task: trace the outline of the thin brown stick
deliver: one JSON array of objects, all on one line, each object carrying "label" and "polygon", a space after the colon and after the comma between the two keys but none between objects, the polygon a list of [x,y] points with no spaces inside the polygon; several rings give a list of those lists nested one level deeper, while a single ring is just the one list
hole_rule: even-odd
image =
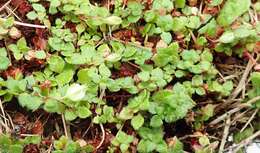
[{"label": "thin brown stick", "polygon": [[241,113],[240,112],[237,116],[236,114],[235,116],[231,122],[231,125],[235,125],[237,121],[244,117],[251,109],[252,108],[250,108],[246,110]]},{"label": "thin brown stick", "polygon": [[92,121],[82,136],[84,138],[93,124]]},{"label": "thin brown stick", "polygon": [[[102,123],[99,124],[99,125],[101,129],[102,133],[102,137],[101,141],[97,147],[96,148],[97,151],[103,144],[105,139],[106,134]],[[100,99],[102,100],[105,95],[105,88],[102,88],[101,91],[99,98]]]},{"label": "thin brown stick", "polygon": [[101,141],[97,147],[96,146],[96,150],[97,150],[102,146],[105,139],[105,134],[106,136],[104,128],[102,124],[99,124],[102,132],[102,137]]},{"label": "thin brown stick", "polygon": [[250,60],[249,60],[245,70],[241,79],[240,80],[239,84],[238,85],[231,95],[230,98],[231,99],[232,99],[236,98],[243,89],[244,87],[249,74],[250,74],[250,72],[255,64],[254,61]]},{"label": "thin brown stick", "polygon": [[64,114],[60,115],[62,116],[62,120],[64,129],[64,133],[67,138],[68,138],[68,133],[65,119]]},{"label": "thin brown stick", "polygon": [[9,5],[12,0],[10,0],[4,4],[0,9],[1,12],[7,5]]},{"label": "thin brown stick", "polygon": [[53,146],[53,144],[51,143],[47,151],[47,153],[51,153]]},{"label": "thin brown stick", "polygon": [[5,125],[6,132],[10,132],[10,128],[8,126],[7,122],[8,118],[7,120],[5,113],[2,102],[0,99],[0,107],[3,117],[4,122],[3,122]]},{"label": "thin brown stick", "polygon": [[20,17],[10,8],[7,6],[5,7],[7,11],[8,11],[12,14],[20,21],[22,21]]},{"label": "thin brown stick", "polygon": [[[14,21],[15,26],[16,25],[28,27],[35,28],[39,28],[43,29],[47,28],[47,27],[43,25],[39,25],[26,23],[21,22],[17,21]],[[4,22],[8,19],[3,18],[0,18],[0,21]]]},{"label": "thin brown stick", "polygon": [[251,106],[251,105],[259,100],[260,100],[260,96],[256,96],[258,97],[255,97],[247,102],[243,104],[238,105],[236,108],[234,108],[220,116],[211,122],[210,123],[209,125],[214,125],[225,119],[226,117],[235,113],[239,111],[244,108]]},{"label": "thin brown stick", "polygon": [[20,134],[20,136],[27,137],[31,137],[40,136],[37,134]]},{"label": "thin brown stick", "polygon": [[14,128],[14,124],[11,117],[7,112],[6,114],[9,120],[10,124],[12,128],[13,130]]},{"label": "thin brown stick", "polygon": [[217,153],[223,153],[223,152],[226,142],[229,132],[230,125],[232,125],[230,123],[231,121],[229,116],[226,121],[225,128],[224,129],[222,138],[221,143],[219,148],[219,152]]},{"label": "thin brown stick", "polygon": [[251,116],[247,122],[240,131],[241,132],[243,132],[246,128],[251,122],[252,121],[259,110],[258,107]]}]

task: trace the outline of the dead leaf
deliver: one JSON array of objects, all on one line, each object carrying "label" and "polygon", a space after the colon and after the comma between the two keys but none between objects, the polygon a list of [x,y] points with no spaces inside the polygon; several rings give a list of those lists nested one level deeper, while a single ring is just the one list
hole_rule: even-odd
[{"label": "dead leaf", "polygon": [[43,127],[43,125],[41,121],[39,120],[37,120],[34,124],[32,129],[31,130],[32,134],[42,135],[44,130]]},{"label": "dead leaf", "polygon": [[18,112],[17,112],[14,117],[13,122],[18,125],[23,125],[27,123],[28,122],[27,117],[25,117],[22,113]]}]

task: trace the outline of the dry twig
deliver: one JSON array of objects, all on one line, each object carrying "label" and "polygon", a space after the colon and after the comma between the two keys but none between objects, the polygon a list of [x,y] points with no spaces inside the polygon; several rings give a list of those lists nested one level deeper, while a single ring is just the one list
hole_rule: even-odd
[{"label": "dry twig", "polygon": [[65,120],[64,114],[62,114],[62,120],[64,129],[64,133],[67,138],[71,138],[70,134],[67,127],[68,127]]},{"label": "dry twig", "polygon": [[[15,26],[16,25],[28,27],[35,28],[39,28],[43,29],[47,28],[47,27],[43,25],[39,25],[26,23],[21,22],[17,21],[14,21]],[[8,19],[3,18],[0,18],[0,21],[4,22]]]},{"label": "dry twig", "polygon": [[105,132],[104,128],[102,124],[99,124],[102,132],[102,139],[98,146],[97,145],[96,150],[98,150],[102,145],[105,139]]},{"label": "dry twig", "polygon": [[10,0],[4,4],[0,9],[0,11],[4,10],[7,5],[9,5],[12,0]]},{"label": "dry twig", "polygon": [[219,152],[217,153],[223,153],[223,152],[226,142],[229,132],[230,125],[232,125],[230,123],[231,121],[229,116],[226,121],[226,122],[223,134],[221,142],[219,149]]},{"label": "dry twig", "polygon": [[259,99],[260,101],[260,96],[256,96],[258,97],[255,97],[247,102],[243,104],[237,106],[237,107],[230,110],[224,114],[220,116],[211,122],[210,121],[210,125],[214,125],[225,119],[226,117],[235,113],[241,110],[242,109],[252,105],[254,103],[258,101]]},{"label": "dry twig", "polygon": [[246,81],[250,72],[255,64],[255,62],[251,60],[249,60],[245,70],[241,79],[240,80],[239,84],[238,85],[231,95],[230,98],[231,99],[235,99],[243,89],[245,87]]},{"label": "dry twig", "polygon": [[251,122],[252,121],[259,110],[260,109],[256,109],[247,122],[240,131],[241,132],[243,132],[246,128]]}]

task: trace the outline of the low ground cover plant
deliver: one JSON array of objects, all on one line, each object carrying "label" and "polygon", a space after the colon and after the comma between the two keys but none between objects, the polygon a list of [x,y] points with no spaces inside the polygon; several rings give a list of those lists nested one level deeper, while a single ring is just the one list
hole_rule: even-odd
[{"label": "low ground cover plant", "polygon": [[0,151],[8,153],[32,152],[77,153],[91,152],[102,153],[133,153],[137,152],[144,153],[182,153],[186,152],[207,153],[230,151],[241,152],[244,146],[259,135],[259,125],[258,120],[259,114],[260,90],[259,39],[260,25],[258,21],[260,9],[260,2],[253,0],[96,0],[11,0],[0,2],[0,100],[1,104],[0,131]]}]

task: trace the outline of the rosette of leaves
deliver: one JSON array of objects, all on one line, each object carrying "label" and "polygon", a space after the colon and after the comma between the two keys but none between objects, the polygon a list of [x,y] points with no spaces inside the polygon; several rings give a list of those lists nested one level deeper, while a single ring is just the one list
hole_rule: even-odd
[{"label": "rosette of leaves", "polygon": [[[233,30],[228,30],[226,31],[220,36],[218,45],[214,49],[218,52],[223,52],[227,54],[228,55],[232,55],[232,52],[236,53],[241,56],[243,55],[244,50],[248,50],[248,51],[252,52],[255,46],[255,43],[260,40],[259,33],[260,31],[255,28],[253,28],[253,26],[248,24],[244,24]],[[240,48],[237,47],[235,46],[239,44]]]},{"label": "rosette of leaves", "polygon": [[16,44],[10,44],[8,47],[9,51],[10,49],[12,53],[16,60],[19,60],[23,58],[24,54],[26,54],[30,49],[27,45],[27,43],[24,37],[22,38],[20,38],[17,42]]},{"label": "rosette of leaves", "polygon": [[123,131],[119,131],[116,135],[116,136],[112,141],[112,145],[116,147],[119,147],[121,152],[129,152],[128,147],[129,149],[130,144],[134,141],[134,137],[130,135],[128,135],[124,132]]},{"label": "rosette of leaves", "polygon": [[152,98],[152,102],[150,103],[149,112],[154,115],[151,119],[150,125],[153,127],[159,127],[161,126],[163,122],[162,121],[164,120],[169,123],[174,122],[185,117],[188,111],[189,110],[195,105],[194,101],[193,101],[183,85],[182,85],[178,83],[176,84],[175,84],[172,90],[164,89],[165,90],[160,90],[153,95]]},{"label": "rosette of leaves", "polygon": [[14,18],[12,17],[10,17],[5,20],[1,20],[0,18],[0,40],[4,39],[8,34],[10,32],[10,28],[12,27],[14,23]]},{"label": "rosette of leaves", "polygon": [[123,108],[121,112],[119,113],[118,118],[124,120],[132,119],[134,116],[134,115],[140,111],[147,111],[149,107],[150,102],[149,101],[150,96],[150,92],[144,90],[136,96],[130,99],[129,98],[128,104],[127,106]]},{"label": "rosette of leaves", "polygon": [[150,59],[152,57],[152,53],[151,49],[147,48],[139,48],[133,45],[125,45],[125,48],[123,52],[122,53],[122,61],[133,61],[137,64],[141,66],[145,64],[145,61]]},{"label": "rosette of leaves", "polygon": [[88,1],[83,0],[71,1],[65,1],[53,0],[55,1],[50,1],[50,7],[49,12],[53,14],[57,13],[59,11],[65,14],[65,18],[68,20],[72,20],[73,22],[78,23],[81,21],[83,21],[90,27],[94,29],[95,29],[99,26],[106,24],[107,25],[117,25],[121,24],[122,20],[119,16],[111,15],[106,7],[104,7],[93,5]]},{"label": "rosette of leaves", "polygon": [[[61,27],[52,27],[51,29],[52,35],[53,36],[48,39],[48,43],[51,48],[52,51],[59,51],[64,56],[72,56],[75,51],[74,43],[76,39],[75,34],[71,33],[70,29],[62,29],[62,25]],[[56,20],[56,24],[61,24],[58,22],[62,22],[60,20]]]},{"label": "rosette of leaves", "polygon": [[41,59],[41,60],[46,58],[47,56],[45,51],[41,50],[33,50],[29,47],[28,46],[25,38],[23,37],[19,39],[16,43],[17,44],[12,44],[8,45],[7,49],[8,48],[11,51],[13,56],[14,56],[15,60],[20,60],[24,58],[24,59],[29,60],[33,59],[33,58],[37,59]]},{"label": "rosette of leaves", "polygon": [[170,152],[179,153],[183,153],[183,145],[176,137],[172,138],[172,141],[175,143],[171,145],[168,145],[163,138],[163,132],[162,128],[153,128],[143,127],[138,130],[138,133],[141,138],[140,142],[138,144],[137,148],[138,152],[143,153],[159,152],[160,153],[172,153]]},{"label": "rosette of leaves", "polygon": [[47,24],[49,28],[50,24],[50,23],[47,17],[47,12],[45,8],[42,4],[38,3],[33,3],[32,5],[33,11],[31,11],[26,15],[28,19],[32,20],[36,20],[37,18],[40,22],[41,20],[46,26]]},{"label": "rosette of leaves", "polygon": [[142,18],[143,14],[142,10],[144,9],[144,5],[143,7],[142,3],[137,2],[133,1],[129,1],[127,4],[127,8],[124,10],[123,10],[121,15],[127,19],[123,20],[123,24],[122,22],[123,27],[125,27],[129,25],[131,23],[135,23],[140,19]]},{"label": "rosette of leaves", "polygon": [[141,72],[137,74],[138,80],[139,78],[141,82],[136,86],[141,89],[146,89],[150,91],[153,91],[159,88],[162,88],[166,86],[172,79],[171,75],[166,73],[166,72],[159,68],[154,68],[156,69],[148,70],[150,69],[142,71]]},{"label": "rosette of leaves", "polygon": [[71,140],[64,136],[63,136],[58,139],[60,140],[55,140],[54,143],[54,149],[53,153],[61,153],[68,152],[72,153],[81,152],[90,153],[94,151],[94,150],[93,146],[89,145],[86,145],[81,147],[79,143]]},{"label": "rosette of leaves", "polygon": [[[21,106],[26,108],[29,110],[34,111],[42,107],[46,111],[52,113],[64,114],[66,120],[73,120],[77,118],[77,117],[81,118],[85,118],[89,117],[92,113],[89,109],[90,109],[90,105],[86,96],[86,90],[85,86],[77,84],[73,84],[69,86],[66,86],[52,89],[47,92],[43,90],[34,83],[31,83],[35,80],[27,78],[23,80],[17,80],[9,79],[6,85],[7,89],[6,90],[6,96],[10,97],[4,101],[12,100],[13,95],[17,95],[18,101]],[[33,92],[29,92],[28,90],[33,90]]]},{"label": "rosette of leaves", "polygon": [[39,136],[32,136],[26,137],[23,139],[16,139],[12,137],[9,135],[1,134],[0,137],[0,144],[1,142],[0,150],[3,152],[21,153],[22,153],[25,146],[31,144],[36,144],[36,145],[40,144],[41,140],[41,137]]}]

